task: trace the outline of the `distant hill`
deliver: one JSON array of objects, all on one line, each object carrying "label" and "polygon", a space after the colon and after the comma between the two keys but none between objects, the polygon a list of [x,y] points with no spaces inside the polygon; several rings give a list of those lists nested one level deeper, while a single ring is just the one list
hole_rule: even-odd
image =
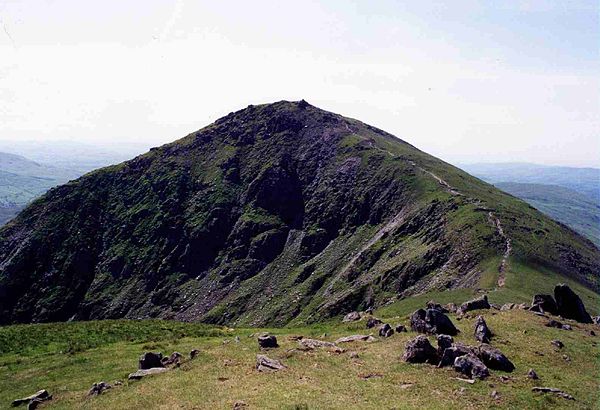
[{"label": "distant hill", "polygon": [[487,182],[494,184],[501,182],[508,182],[527,183],[562,186],[586,195],[598,204],[600,203],[600,169],[596,168],[582,168],[555,166],[548,166],[526,163],[482,163],[480,164],[459,164],[458,167],[475,176]]},{"label": "distant hill", "polygon": [[555,185],[534,184],[524,183],[504,182],[506,183],[496,183],[495,186],[511,194],[524,200],[539,210],[558,221],[564,223],[588,238],[600,247],[600,206],[589,197],[571,189]]},{"label": "distant hill", "polygon": [[0,226],[12,218],[26,205],[34,199],[41,195],[54,186],[59,185],[80,176],[79,172],[41,164],[30,160],[22,156],[3,152],[0,152]]}]

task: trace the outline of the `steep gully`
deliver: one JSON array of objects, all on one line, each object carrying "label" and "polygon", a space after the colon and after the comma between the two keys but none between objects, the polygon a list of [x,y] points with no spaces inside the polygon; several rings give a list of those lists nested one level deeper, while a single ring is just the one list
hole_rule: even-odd
[{"label": "steep gully", "polygon": [[[358,261],[365,251],[369,249],[386,234],[401,224],[404,220],[405,215],[409,212],[406,208],[402,208],[393,218],[374,234],[371,238],[352,258],[349,262],[331,282],[325,292],[326,295],[331,293],[337,280],[347,274],[354,264]],[[512,249],[511,240],[506,234],[499,218],[491,211],[487,213],[491,222],[495,226],[497,234],[503,239],[505,246],[501,262],[498,268],[499,275],[497,281],[498,288],[505,286],[505,274]],[[447,192],[454,196],[463,196],[470,202],[479,206],[483,205],[480,200],[473,198],[467,197],[454,188],[446,181],[434,173],[419,166],[413,161],[408,161],[412,166],[436,180]],[[373,145],[373,147],[389,155],[394,158],[398,157],[391,152],[382,148]],[[348,124],[345,124],[347,131],[352,134],[354,133]]]}]

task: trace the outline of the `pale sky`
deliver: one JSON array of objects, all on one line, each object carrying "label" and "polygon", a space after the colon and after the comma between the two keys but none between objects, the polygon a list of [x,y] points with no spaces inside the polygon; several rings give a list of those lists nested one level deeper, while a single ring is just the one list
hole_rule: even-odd
[{"label": "pale sky", "polygon": [[517,161],[576,166],[600,166],[599,6],[597,1],[482,1],[389,1],[263,1],[118,0],[86,1],[0,0],[0,139],[75,140],[118,148],[119,142],[159,145],[176,139],[246,105],[303,98],[313,105],[367,122],[392,133],[427,152],[451,162],[484,162]]}]

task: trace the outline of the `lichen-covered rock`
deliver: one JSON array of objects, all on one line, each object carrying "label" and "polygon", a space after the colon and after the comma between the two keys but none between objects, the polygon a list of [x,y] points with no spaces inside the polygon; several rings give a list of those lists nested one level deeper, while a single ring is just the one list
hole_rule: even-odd
[{"label": "lichen-covered rock", "polygon": [[484,320],[483,316],[478,316],[475,323],[474,335],[476,340],[483,343],[489,343],[492,337],[492,333]]},{"label": "lichen-covered rock", "polygon": [[471,353],[457,357],[454,363],[454,369],[459,372],[471,378],[484,379],[489,376],[489,371],[485,364],[481,361],[478,357]]},{"label": "lichen-covered rock", "polygon": [[424,363],[437,364],[438,360],[436,349],[431,344],[426,336],[421,335],[407,342],[403,356],[403,360],[410,363]]},{"label": "lichen-covered rock", "polygon": [[558,314],[565,318],[575,320],[582,323],[592,323],[592,318],[586,310],[581,298],[574,292],[571,289],[567,284],[557,284],[554,290],[554,294],[557,306]]},{"label": "lichen-covered rock", "polygon": [[256,355],[256,369],[260,372],[270,372],[275,371],[282,370],[286,368],[286,366],[282,364],[279,360],[272,359],[264,355]]}]

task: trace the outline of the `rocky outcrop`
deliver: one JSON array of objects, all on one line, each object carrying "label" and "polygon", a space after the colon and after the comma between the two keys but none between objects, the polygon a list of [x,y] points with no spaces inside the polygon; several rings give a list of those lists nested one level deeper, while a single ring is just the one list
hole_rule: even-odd
[{"label": "rocky outcrop", "polygon": [[162,353],[147,352],[142,355],[139,360],[139,369],[145,370],[146,369],[165,367],[162,361],[163,357]]},{"label": "rocky outcrop", "polygon": [[371,317],[371,318],[368,319],[366,323],[366,328],[368,328],[368,329],[376,327],[382,324],[383,322],[379,319]]},{"label": "rocky outcrop", "polygon": [[489,375],[489,370],[485,365],[478,357],[471,353],[457,357],[454,362],[453,366],[455,370],[471,378],[482,379],[486,379]]},{"label": "rocky outcrop", "polygon": [[556,303],[554,299],[551,295],[542,294],[534,295],[530,310],[539,312],[540,313],[549,313],[553,315],[558,314],[558,308]]},{"label": "rocky outcrop", "polygon": [[104,382],[97,382],[99,383],[94,383],[88,392],[88,396],[96,396],[101,394],[107,390],[111,389],[112,387],[113,386],[108,383]]},{"label": "rocky outcrop", "polygon": [[265,349],[271,348],[275,348],[279,347],[276,336],[271,335],[261,335],[263,336],[259,336],[257,340],[260,348]]},{"label": "rocky outcrop", "polygon": [[336,340],[334,344],[347,343],[360,341],[371,342],[375,341],[374,337],[370,335],[352,335],[350,336],[342,337]]},{"label": "rocky outcrop", "polygon": [[476,349],[472,347],[459,344],[453,344],[453,345],[445,349],[441,355],[438,367],[454,366],[453,365],[456,359],[457,358],[471,353],[475,353]]},{"label": "rocky outcrop", "polygon": [[433,334],[445,334],[453,336],[458,334],[458,330],[447,316],[437,309],[420,309],[411,314],[410,321],[412,330],[420,333]]},{"label": "rocky outcrop", "polygon": [[475,325],[474,335],[476,340],[483,343],[489,343],[492,337],[492,333],[488,327],[487,324],[482,316],[478,316],[476,320]]},{"label": "rocky outcrop", "polygon": [[40,403],[45,401],[52,400],[52,395],[50,395],[46,389],[37,392],[29,396],[23,398],[17,399],[12,402],[12,406],[15,407],[25,404],[31,405],[33,403],[34,408]]},{"label": "rocky outcrop", "polygon": [[514,364],[499,350],[487,344],[481,344],[477,349],[477,356],[482,360],[485,365],[491,369],[503,371],[508,372],[512,372],[515,368]]},{"label": "rocky outcrop", "polygon": [[592,323],[592,318],[586,310],[581,298],[574,292],[571,289],[567,284],[558,284],[554,290],[554,295],[556,300],[557,310],[562,317],[575,320],[582,323]]},{"label": "rocky outcrop", "polygon": [[437,351],[431,344],[426,336],[419,336],[407,342],[403,356],[403,360],[410,363],[424,363],[437,364],[438,360]]},{"label": "rocky outcrop", "polygon": [[491,307],[488,301],[487,295],[482,295],[481,297],[465,302],[459,307],[458,311],[461,315],[469,311],[475,310],[486,309],[490,309]]},{"label": "rocky outcrop", "polygon": [[279,360],[272,359],[264,355],[256,355],[256,369],[260,372],[270,372],[282,370],[286,368],[286,366],[282,364]]},{"label": "rocky outcrop", "polygon": [[155,367],[157,368],[141,369],[133,373],[129,374],[128,379],[131,380],[139,380],[145,377],[163,373],[169,370],[168,368],[162,367]]},{"label": "rocky outcrop", "polygon": [[378,332],[380,336],[385,338],[390,337],[394,334],[394,330],[392,328],[389,324],[385,324],[380,327]]},{"label": "rocky outcrop", "polygon": [[361,314],[355,311],[353,312],[351,312],[344,316],[343,321],[344,322],[350,322],[357,321],[361,319]]}]

